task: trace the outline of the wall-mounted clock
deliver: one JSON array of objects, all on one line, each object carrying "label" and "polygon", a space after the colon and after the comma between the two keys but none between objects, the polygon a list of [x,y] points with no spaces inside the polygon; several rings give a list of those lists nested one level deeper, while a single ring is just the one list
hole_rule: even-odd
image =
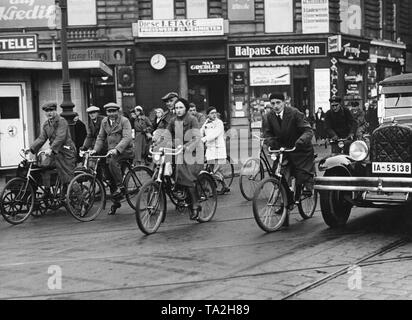
[{"label": "wall-mounted clock", "polygon": [[166,63],[167,61],[165,56],[161,54],[154,54],[151,58],[150,63],[153,68],[157,70],[159,70],[163,69],[166,65]]}]

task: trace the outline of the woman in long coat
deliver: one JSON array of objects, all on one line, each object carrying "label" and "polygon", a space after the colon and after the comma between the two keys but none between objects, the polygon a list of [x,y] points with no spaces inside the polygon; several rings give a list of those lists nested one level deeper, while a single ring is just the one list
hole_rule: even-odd
[{"label": "woman in long coat", "polygon": [[315,133],[316,141],[325,139],[326,138],[325,125],[325,114],[322,109],[323,108],[319,107],[315,115]]},{"label": "woman in long coat", "polygon": [[135,136],[134,141],[134,165],[138,165],[144,162],[146,158],[148,147],[148,140],[150,139],[152,131],[152,124],[148,118],[144,115],[142,106],[135,106],[136,119],[134,121]]}]

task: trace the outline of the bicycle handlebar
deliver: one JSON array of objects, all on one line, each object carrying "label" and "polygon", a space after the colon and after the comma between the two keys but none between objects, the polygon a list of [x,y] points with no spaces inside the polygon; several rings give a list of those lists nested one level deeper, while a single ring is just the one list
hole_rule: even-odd
[{"label": "bicycle handlebar", "polygon": [[107,155],[96,155],[96,156],[89,154],[92,152],[89,150],[85,151],[81,151],[80,150],[79,155],[84,158],[87,157],[91,159],[100,159],[109,157],[111,155],[105,154]]},{"label": "bicycle handlebar", "polygon": [[158,152],[153,151],[153,145],[150,149],[149,152],[152,154],[159,154],[172,155],[176,155],[180,154],[183,150],[184,149],[182,145],[180,145],[176,148],[171,148],[161,147]]},{"label": "bicycle handlebar", "polygon": [[279,149],[278,150],[272,149],[269,147],[268,146],[268,151],[271,153],[285,153],[292,152],[296,150],[296,147],[294,147],[291,149],[287,149],[283,147],[282,147]]}]

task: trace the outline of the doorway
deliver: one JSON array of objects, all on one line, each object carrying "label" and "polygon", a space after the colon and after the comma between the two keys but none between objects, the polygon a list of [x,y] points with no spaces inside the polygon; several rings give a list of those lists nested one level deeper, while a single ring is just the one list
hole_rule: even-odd
[{"label": "doorway", "polygon": [[228,109],[228,95],[227,90],[228,79],[227,75],[212,75],[210,76],[189,76],[188,78],[189,85],[188,96],[189,102],[192,102],[196,104],[198,113],[199,112],[205,113],[210,106],[214,106],[221,116],[226,128],[230,122],[230,117],[231,113]]},{"label": "doorway", "polygon": [[24,89],[23,84],[0,84],[0,168],[4,169],[7,168],[17,166],[21,159],[19,159],[19,154],[20,150],[25,148],[25,144],[26,130],[23,104],[25,105],[23,98],[25,96],[23,91]]}]

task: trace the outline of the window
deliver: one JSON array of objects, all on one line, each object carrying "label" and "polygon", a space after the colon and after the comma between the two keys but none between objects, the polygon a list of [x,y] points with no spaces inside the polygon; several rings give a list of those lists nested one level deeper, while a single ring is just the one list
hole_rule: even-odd
[{"label": "window", "polygon": [[255,1],[253,0],[228,0],[228,17],[230,21],[253,21],[255,18]]},{"label": "window", "polygon": [[187,18],[197,18],[199,19],[208,17],[208,1],[206,0],[186,0]]},{"label": "window", "polygon": [[293,0],[265,0],[264,6],[265,14],[265,33],[280,33],[293,32]]},{"label": "window", "polygon": [[393,15],[392,24],[393,22],[392,28],[392,32],[393,32],[392,36],[392,40],[395,41],[397,40],[398,34],[397,25],[398,19],[397,4],[395,0],[392,5],[393,9]]},{"label": "window", "polygon": [[383,0],[379,0],[379,20],[380,34],[380,38],[383,39],[383,37],[384,31],[383,33],[384,27],[384,7]]},{"label": "window", "polygon": [[152,7],[153,15],[153,19],[174,19],[174,0],[153,0],[153,9]]},{"label": "window", "polygon": [[68,25],[71,26],[77,26],[95,25],[97,24],[96,5],[96,0],[68,0],[67,3]]}]

